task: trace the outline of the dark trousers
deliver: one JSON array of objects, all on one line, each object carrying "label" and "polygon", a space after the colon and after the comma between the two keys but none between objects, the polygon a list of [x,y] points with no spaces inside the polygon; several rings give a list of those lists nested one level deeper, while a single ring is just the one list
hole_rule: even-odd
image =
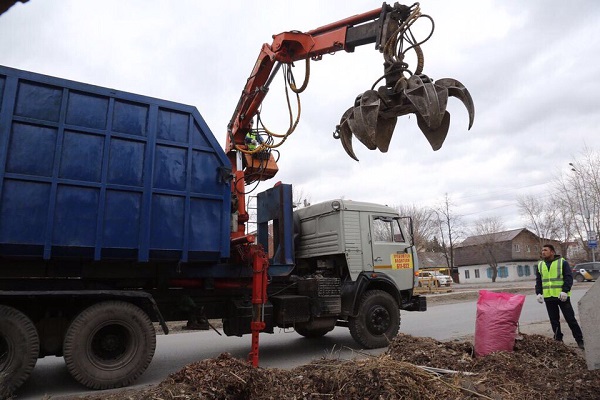
[{"label": "dark trousers", "polygon": [[575,314],[569,298],[564,302],[562,302],[557,298],[545,298],[545,303],[554,335],[554,339],[562,342],[563,336],[560,325],[560,319],[559,308],[562,313],[571,330],[572,334],[578,344],[583,341],[583,335],[580,327],[575,317]]}]

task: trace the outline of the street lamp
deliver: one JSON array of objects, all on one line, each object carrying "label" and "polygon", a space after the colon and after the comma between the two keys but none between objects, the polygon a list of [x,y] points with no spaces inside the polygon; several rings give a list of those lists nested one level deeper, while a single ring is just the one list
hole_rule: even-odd
[{"label": "street lamp", "polygon": [[587,196],[586,183],[584,178],[579,170],[575,166],[573,163],[569,163],[572,171],[576,174],[578,178],[581,178],[582,186],[583,193],[581,197],[582,199],[581,203],[582,215],[587,221],[587,239],[588,245],[591,249],[592,255],[592,262],[595,262],[596,233],[596,232],[592,230],[590,212],[587,201]]}]

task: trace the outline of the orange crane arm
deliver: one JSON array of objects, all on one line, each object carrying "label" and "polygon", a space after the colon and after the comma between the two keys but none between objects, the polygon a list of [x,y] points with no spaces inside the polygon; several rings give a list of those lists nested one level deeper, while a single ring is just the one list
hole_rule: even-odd
[{"label": "orange crane arm", "polygon": [[[330,54],[342,50],[352,53],[356,46],[375,43],[378,50],[387,37],[396,29],[399,21],[406,19],[413,8],[396,3],[393,7],[384,3],[382,7],[365,13],[346,18],[304,33],[295,31],[284,32],[273,36],[273,43],[263,44],[255,64],[243,90],[227,128],[227,133],[225,150],[231,163],[233,175],[232,190],[234,201],[234,207],[237,207],[238,229],[232,233],[232,239],[242,239],[246,236],[244,231],[248,216],[246,209],[244,188],[246,183],[245,167],[238,164],[239,149],[246,149],[245,137],[251,128],[251,121],[257,115],[259,108],[268,92],[269,86],[282,64],[290,64],[297,60],[319,59],[325,54]],[[262,164],[260,180],[265,180],[274,176],[277,171],[275,160],[271,157],[266,168]]]},{"label": "orange crane arm", "polygon": [[253,69],[248,79],[233,115],[228,126],[228,132],[225,152],[233,151],[236,145],[243,145],[245,135],[248,131],[250,122],[257,112],[268,91],[269,86],[281,63],[289,64],[295,61],[309,59],[320,59],[322,55],[329,54],[342,50],[353,53],[354,47],[375,42],[377,49],[382,39],[382,32],[387,28],[386,17],[400,13],[408,15],[410,8],[402,5],[389,6],[384,3],[382,7],[368,12],[350,17],[304,33],[298,32],[284,32],[273,36],[273,41],[270,45],[265,43],[262,47]]}]

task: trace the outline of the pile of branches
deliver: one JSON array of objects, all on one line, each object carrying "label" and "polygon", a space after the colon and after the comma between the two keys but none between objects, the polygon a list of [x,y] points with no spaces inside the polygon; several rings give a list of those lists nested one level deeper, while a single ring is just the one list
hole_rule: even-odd
[{"label": "pile of branches", "polygon": [[[438,342],[429,338],[417,338],[406,335],[399,335],[391,344],[388,352],[394,359],[425,366],[457,370],[461,373],[453,377],[454,382],[465,390],[459,398],[526,399],[554,398],[567,399],[598,399],[597,384],[600,378],[600,370],[588,371],[585,360],[578,351],[543,335],[524,335],[515,343],[514,352],[498,352],[482,357],[474,357],[474,348],[469,342]],[[411,344],[419,344],[411,349]]]},{"label": "pile of branches", "polygon": [[550,398],[573,399],[597,399],[597,384],[600,380],[600,370],[588,371],[584,360],[575,350],[541,335],[524,335],[517,342],[513,352],[500,352],[476,359],[473,355],[473,345],[468,342],[439,342],[430,338],[422,338],[401,334],[391,342],[387,352],[379,356],[367,356],[355,360],[323,359],[289,370],[251,367],[248,363],[225,353],[216,358],[196,362],[171,375],[158,386],[137,391],[128,390],[107,395],[85,397],[85,399],[156,399],[340,399],[438,399],[442,398],[463,399],[529,399]]}]

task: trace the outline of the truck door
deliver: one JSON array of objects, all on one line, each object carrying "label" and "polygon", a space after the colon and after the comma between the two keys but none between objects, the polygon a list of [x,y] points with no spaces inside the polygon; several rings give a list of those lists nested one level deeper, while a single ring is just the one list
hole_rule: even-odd
[{"label": "truck door", "polygon": [[371,241],[374,271],[387,274],[395,281],[400,290],[412,288],[414,283],[413,268],[413,257],[409,242],[406,233],[402,229],[399,218],[384,216],[373,215],[371,221]]}]

